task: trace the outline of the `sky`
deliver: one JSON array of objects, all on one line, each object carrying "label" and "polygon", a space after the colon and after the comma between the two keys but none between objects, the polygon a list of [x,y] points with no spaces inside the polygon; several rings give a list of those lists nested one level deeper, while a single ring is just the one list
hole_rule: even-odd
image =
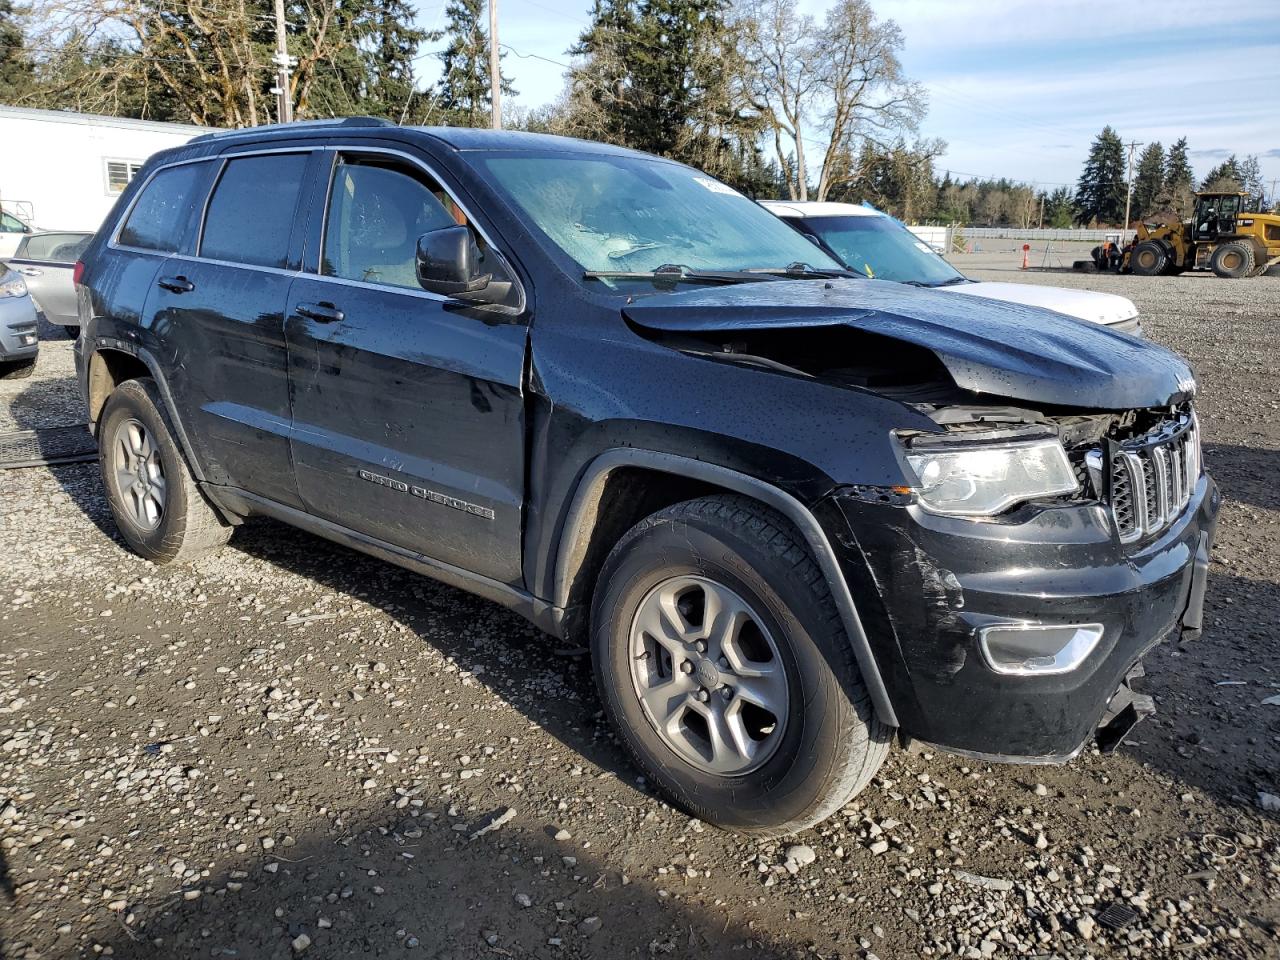
[{"label": "sky", "polygon": [[[1182,135],[1188,138],[1193,164],[1199,177],[1230,154],[1259,156],[1268,186],[1280,170],[1280,0],[1232,4],[1185,0],[1102,3],[1079,0],[870,0],[880,19],[895,19],[904,34],[902,58],[906,75],[926,88],[930,107],[919,134],[944,139],[948,148],[935,167],[956,177],[1006,177],[1050,188],[1076,183],[1091,140],[1109,123],[1127,141],[1171,143]],[[562,89],[566,51],[587,24],[589,0],[498,0],[505,73],[513,79],[519,104],[530,107],[553,101]],[[443,0],[417,0],[419,20],[427,28],[443,25]],[[438,61],[428,55],[416,63],[420,82],[429,83],[438,76]],[[832,0],[801,0],[803,11],[821,19]]]}]

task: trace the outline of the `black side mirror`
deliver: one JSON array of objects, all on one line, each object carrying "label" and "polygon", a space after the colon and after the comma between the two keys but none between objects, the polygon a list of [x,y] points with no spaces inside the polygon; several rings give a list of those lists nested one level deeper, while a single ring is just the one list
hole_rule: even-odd
[{"label": "black side mirror", "polygon": [[492,274],[479,274],[480,251],[470,230],[466,226],[456,225],[438,229],[422,235],[417,241],[416,266],[417,277],[421,286],[428,291],[444,295],[455,295],[480,291],[490,285]]}]

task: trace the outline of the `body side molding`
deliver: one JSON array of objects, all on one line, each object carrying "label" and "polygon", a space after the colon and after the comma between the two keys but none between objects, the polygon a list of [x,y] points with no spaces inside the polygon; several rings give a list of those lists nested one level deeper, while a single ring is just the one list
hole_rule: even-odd
[{"label": "body side molding", "polygon": [[696,479],[751,497],[780,512],[794,524],[810,547],[827,581],[880,720],[889,726],[898,727],[896,715],[876,662],[856,607],[827,536],[810,511],[797,499],[767,482],[722,466],[671,454],[636,448],[623,448],[605,452],[591,461],[578,485],[561,533],[557,555],[552,603],[557,610],[564,610],[568,603],[572,582],[584,558],[591,525],[590,520],[600,499],[606,479],[613,470],[624,467],[639,467]]}]

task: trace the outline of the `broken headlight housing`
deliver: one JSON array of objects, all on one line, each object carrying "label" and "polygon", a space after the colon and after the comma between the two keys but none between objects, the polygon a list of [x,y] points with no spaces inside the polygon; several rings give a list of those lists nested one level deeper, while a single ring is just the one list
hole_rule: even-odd
[{"label": "broken headlight housing", "polygon": [[986,441],[971,436],[963,440],[939,440],[932,437],[916,437],[905,450],[904,459],[915,479],[914,487],[921,505],[930,512],[961,517],[982,517],[995,515],[1016,504],[1034,499],[1076,493],[1079,484],[1062,444],[1056,437],[1015,440]]}]

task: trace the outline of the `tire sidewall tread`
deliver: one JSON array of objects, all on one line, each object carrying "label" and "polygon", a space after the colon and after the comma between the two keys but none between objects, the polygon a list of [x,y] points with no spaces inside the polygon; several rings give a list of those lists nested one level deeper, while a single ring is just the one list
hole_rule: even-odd
[{"label": "tire sidewall tread", "polygon": [[[886,755],[891,732],[878,721],[826,581],[797,532],[781,515],[744,496],[714,496],[679,504],[643,520],[618,542],[602,570],[593,602],[592,652],[596,677],[606,711],[647,780],[663,789],[678,805],[708,823],[754,834],[788,835],[825,819],[867,783]],[[658,739],[633,692],[628,660],[630,621],[639,602],[657,582],[685,573],[707,576],[742,594],[766,623],[787,662],[792,704],[781,745],[765,764],[745,777],[723,778],[700,771],[678,758]]]},{"label": "tire sidewall tread", "polygon": [[[175,440],[172,426],[154,381],[148,377],[123,382],[108,396],[98,428],[99,459],[104,490],[121,536],[136,553],[156,563],[190,562],[225,544],[232,528],[225,526],[201,493]],[[160,451],[166,482],[166,502],[160,524],[152,531],[141,531],[128,517],[116,487],[111,460],[114,455],[111,446],[118,422],[128,418],[136,419],[146,427]]]}]

